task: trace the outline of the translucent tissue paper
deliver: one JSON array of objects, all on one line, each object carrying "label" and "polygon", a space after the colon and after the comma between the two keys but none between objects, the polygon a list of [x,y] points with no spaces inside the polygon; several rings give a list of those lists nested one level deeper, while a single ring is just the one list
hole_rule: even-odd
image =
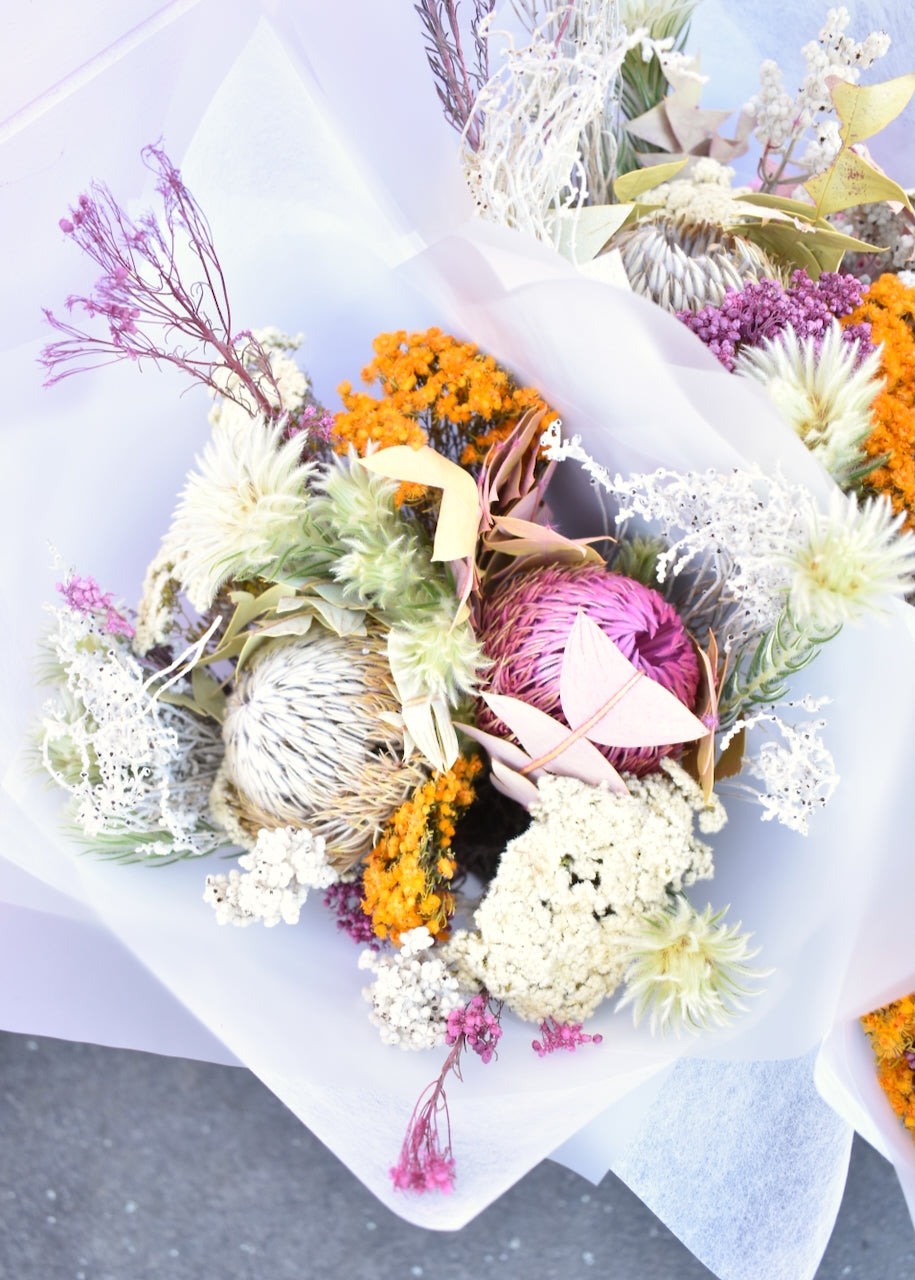
[{"label": "translucent tissue paper", "polygon": [[[829,741],[843,784],[807,840],[759,820],[759,810],[731,802],[708,898],[753,932],[774,975],[746,1018],[729,1031],[688,1043],[657,1042],[606,1008],[594,1021],[605,1043],[562,1060],[535,1058],[531,1031],[509,1018],[496,1066],[472,1062],[449,1095],[459,1182],[451,1197],[411,1199],[392,1191],[388,1175],[417,1095],[439,1069],[439,1057],[382,1047],[366,1016],[355,949],[311,901],[297,929],[219,930],[201,896],[206,867],[191,862],[160,870],[105,866],[79,855],[59,832],[59,800],[24,770],[20,752],[42,697],[32,689],[33,652],[55,580],[46,544],[55,544],[65,562],[133,601],[206,427],[207,399],[165,374],[117,366],[39,390],[40,305],[56,305],[88,277],[55,223],[91,176],[140,208],[151,192],[136,158],[140,146],[161,136],[210,219],[239,323],[305,331],[302,355],[320,397],[333,406],[336,383],[359,374],[377,331],[437,324],[476,341],[541,391],[595,455],[617,468],[779,466],[826,500],[831,484],[754,388],[728,376],[682,326],[638,299],[584,279],[539,244],[465,220],[470,210],[454,162],[454,138],[441,123],[409,5],[237,4],[230,9],[206,1],[142,9],[102,34],[108,57],[79,54],[95,73],[15,119],[2,147],[13,194],[1,213],[19,251],[7,256],[1,366],[8,407],[3,433],[4,663],[1,881],[4,969],[23,980],[0,988],[0,1022],[8,1027],[243,1063],[250,1068],[395,1212],[425,1227],[458,1228],[549,1153],[598,1178],[611,1165],[723,1280],[813,1275],[842,1194],[850,1131],[813,1089],[813,1050],[839,1025],[913,984],[905,940],[913,872],[899,833],[911,829],[906,777],[913,750],[914,639],[902,607],[883,625],[845,633],[805,674],[801,691],[831,694]],[[742,1214],[717,1212],[712,1167],[741,1189]],[[566,464],[556,508],[576,512],[590,492]],[[364,56],[342,34],[352,21],[373,24]],[[835,1089],[825,1095],[851,1121],[855,1115]],[[122,38],[155,16],[144,37]]]}]

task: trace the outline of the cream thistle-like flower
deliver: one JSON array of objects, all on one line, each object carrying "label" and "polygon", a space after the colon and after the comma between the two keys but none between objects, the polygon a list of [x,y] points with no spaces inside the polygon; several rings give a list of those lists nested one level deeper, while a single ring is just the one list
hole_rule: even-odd
[{"label": "cream thistle-like flower", "polygon": [[758,347],[742,347],[734,371],[761,382],[780,413],[841,486],[849,484],[868,466],[861,445],[872,430],[871,409],[881,387],[879,351],[874,351],[858,363],[858,347],[843,340],[841,327],[835,321],[821,338],[800,337],[790,328]]},{"label": "cream thistle-like flower", "polygon": [[198,461],[199,471],[190,473],[170,529],[163,542],[161,556],[172,562],[174,574],[194,608],[203,613],[211,604],[221,584],[235,576],[267,575],[278,570],[287,556],[301,543],[307,505],[306,485],[315,468],[301,462],[301,445],[296,440],[282,441],[283,424],[270,426],[261,420],[251,419],[250,430],[241,433],[217,427]]},{"label": "cream thistle-like flower", "polygon": [[728,1024],[736,1012],[746,1009],[739,998],[760,993],[743,985],[747,979],[767,976],[745,963],[759,952],[747,950],[749,935],[739,934],[740,924],[730,927],[720,923],[726,910],[713,914],[710,906],[700,915],[681,894],[673,907],[644,916],[630,935],[630,967],[626,976],[626,993],[616,1006],[618,1010],[632,1003],[635,1025],[648,1013],[651,1033],[686,1030],[693,1033]]},{"label": "cream thistle-like flower", "polygon": [[803,535],[783,552],[782,558],[788,577],[788,608],[795,623],[825,633],[846,623],[858,623],[866,614],[885,612],[887,598],[907,593],[915,584],[915,535],[903,530],[904,514],[894,515],[889,501],[882,497],[859,503],[855,496],[833,493],[826,515],[809,502]]},{"label": "cream thistle-like flower", "polygon": [[233,868],[227,875],[207,876],[204,900],[214,906],[218,923],[246,926],[260,919],[268,928],[282,922],[293,925],[298,922],[301,910],[311,889],[327,888],[339,880],[338,873],[325,861],[325,842],[305,828],[281,828],[260,830],[253,851],[240,857],[238,861],[245,874]]},{"label": "cream thistle-like flower", "polygon": [[228,805],[242,828],[254,834],[264,827],[303,826],[326,841],[328,860],[341,869],[352,864],[370,849],[390,814],[425,780],[428,771],[418,762],[405,763],[402,721],[386,655],[387,632],[373,623],[364,636],[339,636],[316,625],[303,639],[264,645],[240,674],[227,702],[224,722],[225,768],[215,790],[216,812]]}]

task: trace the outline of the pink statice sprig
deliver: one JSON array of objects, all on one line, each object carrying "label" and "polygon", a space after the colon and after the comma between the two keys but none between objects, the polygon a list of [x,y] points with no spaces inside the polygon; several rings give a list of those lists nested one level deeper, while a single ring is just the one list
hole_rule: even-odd
[{"label": "pink statice sprig", "polygon": [[81,577],[73,574],[65,583],[57,583],[56,588],[64,597],[68,606],[75,611],[84,615],[104,615],[102,629],[104,633],[131,639],[135,633],[134,627],[129,621],[113,604],[114,596],[112,592],[103,593],[98,583],[91,577]]},{"label": "pink statice sprig", "polygon": [[438,1078],[423,1091],[412,1114],[397,1165],[391,1168],[390,1175],[396,1189],[420,1193],[438,1191],[446,1194],[453,1190],[456,1168],[451,1146],[451,1127],[444,1084],[450,1072],[461,1081],[460,1058],[465,1049],[471,1049],[487,1065],[495,1055],[496,1045],[502,1034],[500,1023],[502,1002],[494,1001],[485,992],[474,996],[464,1007],[451,1011],[447,1021],[446,1042],[451,1048]]},{"label": "pink statice sprig", "polygon": [[[148,146],[141,152],[145,165],[155,174],[163,208],[161,221],[150,210],[134,221],[125,213],[106,185],[94,183],[58,225],[103,272],[88,296],[72,295],[66,299],[67,313],[105,322],[103,331],[94,333],[45,309],[46,320],[63,338],[46,346],[39,359],[48,372],[46,387],[70,375],[126,359],[174,365],[215,392],[271,419],[279,415],[280,398],[267,353],[248,331],[234,334],[226,284],[207,220],[181,178],[180,173],[160,147]],[[186,247],[197,264],[194,280],[187,282],[176,260]]]},{"label": "pink statice sprig", "polygon": [[542,1058],[558,1050],[573,1052],[581,1045],[587,1043],[600,1044],[603,1038],[599,1033],[592,1035],[583,1032],[581,1023],[574,1024],[558,1022],[549,1017],[540,1024],[541,1040],[532,1040],[532,1049]]}]

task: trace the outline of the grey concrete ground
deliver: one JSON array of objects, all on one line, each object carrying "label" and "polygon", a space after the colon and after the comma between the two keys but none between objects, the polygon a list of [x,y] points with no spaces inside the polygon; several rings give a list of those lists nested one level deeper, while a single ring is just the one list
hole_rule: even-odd
[{"label": "grey concrete ground", "polygon": [[[700,1280],[711,1275],[612,1174],[598,1188],[550,1161],[536,1169],[460,1233],[434,1233],[406,1225],[379,1205],[332,1155],[246,1070],[86,1045],[0,1033],[0,1279],[5,1280],[326,1280],[453,1280],[494,1276],[501,1280]],[[912,1280],[915,1263],[911,1227],[892,1166],[856,1139],[842,1214],[816,1280]]]}]

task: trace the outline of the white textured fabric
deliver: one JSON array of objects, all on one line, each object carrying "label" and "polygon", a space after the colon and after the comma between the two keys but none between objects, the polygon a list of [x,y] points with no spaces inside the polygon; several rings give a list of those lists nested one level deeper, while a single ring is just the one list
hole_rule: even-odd
[{"label": "white textured fabric", "polygon": [[[756,388],[727,375],[681,325],[640,299],[579,276],[540,245],[473,223],[453,158],[455,138],[440,120],[411,6],[199,0],[198,4],[121,4],[69,58],[62,43],[46,66],[26,67],[4,139],[3,263],[0,365],[4,385],[3,552],[2,856],[3,972],[15,973],[45,956],[44,981],[0,985],[0,1026],[244,1062],[394,1211],[423,1226],[458,1228],[551,1151],[597,1178],[610,1163],[722,1279],[812,1275],[838,1206],[849,1134],[812,1091],[812,1052],[835,1026],[914,984],[906,940],[913,874],[902,834],[912,828],[907,772],[913,754],[914,636],[902,607],[886,625],[847,631],[798,684],[831,697],[829,738],[843,785],[807,840],[760,821],[758,811],[732,802],[708,897],[753,931],[775,973],[748,1017],[733,1030],[688,1043],[658,1043],[607,1010],[595,1019],[605,1043],[541,1061],[529,1049],[530,1031],[509,1020],[496,1065],[467,1064],[464,1083],[449,1090],[459,1181],[452,1197],[409,1199],[390,1190],[388,1177],[416,1096],[438,1070],[438,1058],[382,1047],[367,1020],[356,950],[310,900],[297,929],[218,930],[202,897],[204,876],[218,861],[159,869],[108,867],[76,854],[58,830],[59,799],[25,774],[19,752],[42,696],[31,688],[34,646],[54,583],[46,542],[79,571],[133,601],[193,456],[207,435],[206,400],[172,376],[118,366],[39,390],[40,310],[93,279],[55,223],[91,176],[104,178],[123,201],[149,197],[138,148],[161,136],[209,216],[239,324],[305,331],[304,359],[327,403],[342,378],[356,379],[379,330],[437,325],[475,339],[544,392],[591,451],[617,468],[777,465],[827,500],[831,485]],[[753,1250],[742,1215],[711,1217],[696,1174],[708,1159],[700,1135],[735,1182],[777,1207],[752,1217]],[[567,473],[555,496],[558,510],[580,510],[588,485]],[[676,1162],[686,1112],[697,1143],[694,1164]],[[101,972],[120,965],[123,997],[112,1002]],[[773,1256],[783,1269],[749,1271],[744,1258]],[[342,36],[353,21],[374,29],[355,46]],[[851,1121],[857,1113],[834,1089],[826,1096]],[[128,1011],[128,989],[150,1010],[145,1020]],[[84,978],[75,1010],[73,964]],[[755,1126],[738,1120],[752,1101]],[[122,39],[149,19],[145,36]]]}]

